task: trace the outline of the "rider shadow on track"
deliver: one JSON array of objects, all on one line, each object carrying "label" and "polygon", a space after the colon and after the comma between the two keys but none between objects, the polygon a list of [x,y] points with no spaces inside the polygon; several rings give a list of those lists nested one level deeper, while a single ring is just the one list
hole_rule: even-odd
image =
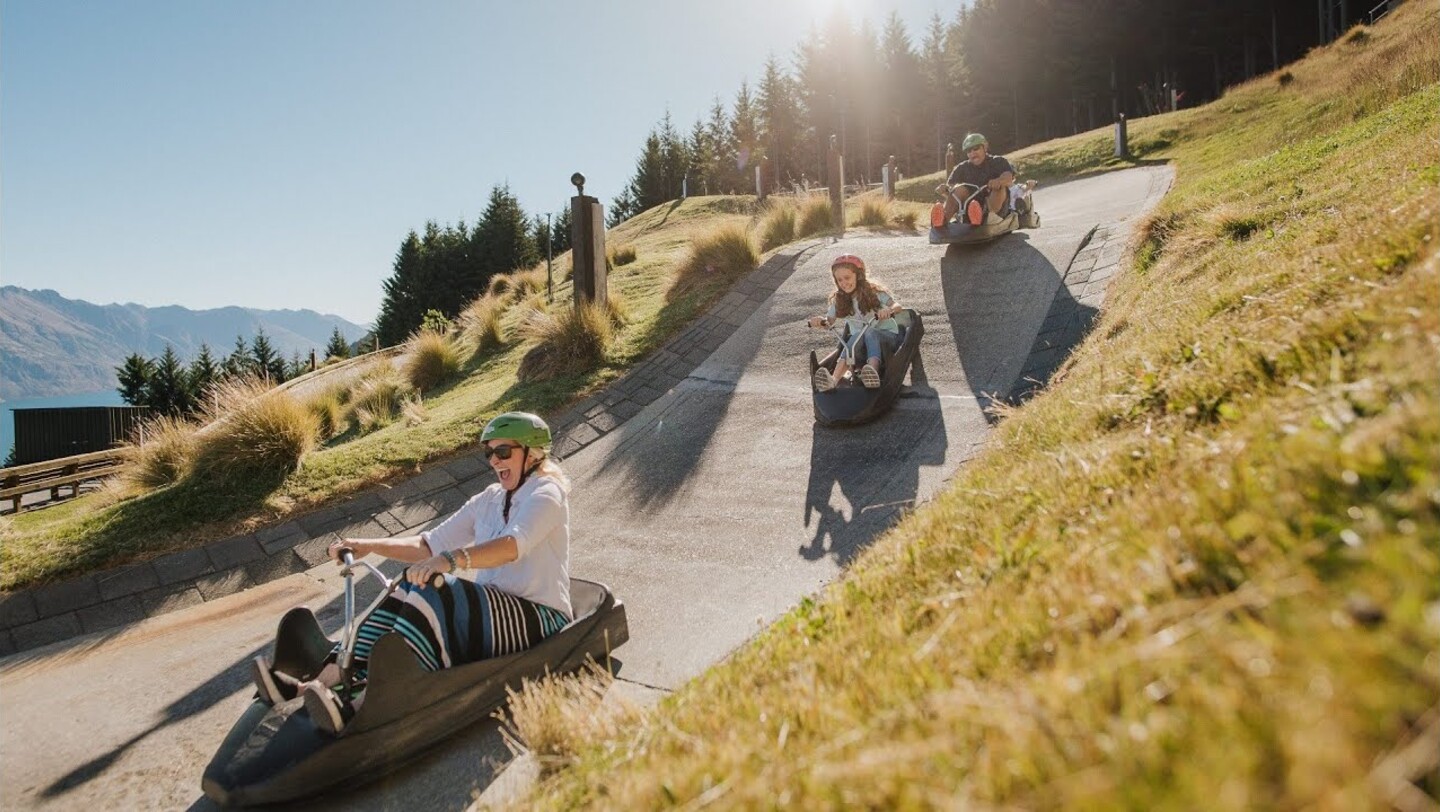
[{"label": "rider shadow on track", "polygon": [[[1000,420],[994,404],[1017,404],[1043,389],[1092,324],[1099,311],[1078,301],[1063,279],[1065,271],[1030,243],[1028,234],[1017,233],[981,246],[951,245],[941,262],[942,288],[955,345],[967,382],[991,425]],[[1070,255],[1059,261],[1069,264]]]},{"label": "rider shadow on track", "polygon": [[[852,427],[829,427],[813,423],[809,475],[804,512],[805,527],[814,529],[810,543],[798,551],[807,560],[818,560],[830,554],[840,566],[847,566],[864,546],[890,527],[903,511],[914,506],[919,488],[920,466],[944,464],[948,442],[939,401],[933,397],[901,398],[893,409],[870,424]],[[932,391],[924,381],[923,368],[912,368],[912,390]]]}]

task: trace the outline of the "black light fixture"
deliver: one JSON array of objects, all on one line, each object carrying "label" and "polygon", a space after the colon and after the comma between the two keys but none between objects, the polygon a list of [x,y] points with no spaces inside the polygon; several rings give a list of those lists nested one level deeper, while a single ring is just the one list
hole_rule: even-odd
[{"label": "black light fixture", "polygon": [[585,182],[585,178],[582,173],[577,172],[571,175],[570,181],[577,189],[577,193],[581,196],[583,196],[583,186]]}]

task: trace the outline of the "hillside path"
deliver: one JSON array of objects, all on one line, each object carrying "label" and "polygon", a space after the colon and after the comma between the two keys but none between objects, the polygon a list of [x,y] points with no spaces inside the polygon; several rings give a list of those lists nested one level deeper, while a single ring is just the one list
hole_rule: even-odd
[{"label": "hillside path", "polygon": [[[1172,181],[1169,167],[1142,167],[1035,190],[1043,225],[980,247],[931,247],[922,236],[859,236],[811,249],[793,275],[683,381],[613,431],[564,461],[572,479],[572,574],[609,584],[628,606],[631,641],[619,650],[621,691],[647,699],[682,685],[830,580],[905,510],[932,497],[985,440],[991,425],[983,408],[992,396],[1016,396],[1045,380],[1094,318],[1135,220],[1157,202]],[[328,630],[339,626],[341,582],[328,564],[222,598],[139,622],[116,634],[71,639],[0,659],[0,807],[8,809],[210,809],[198,786],[202,769],[251,696],[246,663],[269,648],[276,621],[286,609],[301,602],[314,607]],[[889,414],[865,428],[825,429],[812,420],[806,353],[828,345],[828,332],[806,330],[804,318],[824,311],[831,257],[858,253],[903,303],[924,315],[923,372]],[[524,777],[504,774],[511,759],[491,721],[429,752],[401,771],[361,789],[301,805],[304,809],[462,809]]]}]

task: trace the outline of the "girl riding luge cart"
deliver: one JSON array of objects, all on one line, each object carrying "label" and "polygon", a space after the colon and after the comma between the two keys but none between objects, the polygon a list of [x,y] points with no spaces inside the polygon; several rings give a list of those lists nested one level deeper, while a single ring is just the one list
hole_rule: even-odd
[{"label": "girl riding luge cart", "polygon": [[864,261],[852,254],[844,254],[832,261],[832,277],[836,287],[830,294],[827,315],[812,317],[805,322],[811,327],[829,326],[838,332],[838,346],[821,360],[813,350],[810,355],[810,376],[815,418],[821,425],[834,426],[862,424],[883,414],[898,396],[908,372],[919,359],[918,349],[924,328],[918,312],[902,307],[885,287],[869,277]]}]

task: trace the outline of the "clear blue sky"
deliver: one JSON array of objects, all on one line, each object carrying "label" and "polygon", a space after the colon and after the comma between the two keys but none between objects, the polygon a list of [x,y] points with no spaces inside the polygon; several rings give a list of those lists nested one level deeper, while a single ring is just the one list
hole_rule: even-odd
[{"label": "clear blue sky", "polygon": [[917,45],[931,14],[952,15],[960,0],[644,0],[532,2],[325,0],[6,0],[0,6],[0,282],[92,301],[209,307],[309,308],[363,323],[373,321],[399,240],[428,220],[475,222],[494,184],[507,182],[528,212],[559,211],[573,192],[567,178],[577,169],[588,177],[586,191],[609,203],[627,181],[646,134],[668,109],[681,129],[708,112],[716,93],[729,105],[743,78],[755,84],[771,52],[789,64],[795,45],[836,7],[879,28],[892,9],[900,13]]}]

